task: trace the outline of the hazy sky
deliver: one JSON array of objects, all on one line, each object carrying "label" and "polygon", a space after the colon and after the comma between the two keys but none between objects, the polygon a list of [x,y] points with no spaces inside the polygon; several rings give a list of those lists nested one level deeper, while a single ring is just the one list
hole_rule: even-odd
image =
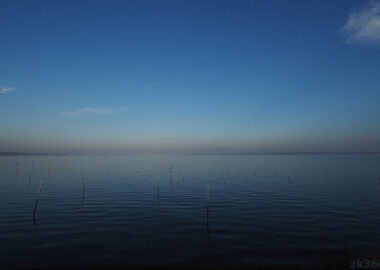
[{"label": "hazy sky", "polygon": [[117,153],[140,151],[155,152],[223,152],[291,151],[380,151],[380,1],[281,1],[203,1],[12,1],[0,0],[0,151],[50,152]]}]

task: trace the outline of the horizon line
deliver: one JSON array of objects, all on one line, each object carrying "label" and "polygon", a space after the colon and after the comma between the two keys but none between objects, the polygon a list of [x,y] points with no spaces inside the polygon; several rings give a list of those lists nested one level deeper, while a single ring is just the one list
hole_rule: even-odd
[{"label": "horizon line", "polygon": [[5,152],[0,152],[0,156],[63,156],[86,155],[148,155],[364,155],[362,154],[371,155],[379,155],[380,153],[379,151],[287,151],[265,152],[232,152],[228,153],[214,152],[205,153],[207,152],[179,153],[165,153],[143,152],[109,153],[54,153],[49,153],[27,152],[15,152],[7,151]]}]

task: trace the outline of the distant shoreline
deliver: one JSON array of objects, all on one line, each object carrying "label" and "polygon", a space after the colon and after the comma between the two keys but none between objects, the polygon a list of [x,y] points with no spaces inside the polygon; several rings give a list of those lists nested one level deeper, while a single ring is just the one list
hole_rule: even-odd
[{"label": "distant shoreline", "polygon": [[9,152],[0,152],[0,156],[65,156],[68,154],[61,154],[55,153],[51,154],[47,153],[27,153]]},{"label": "distant shoreline", "polygon": [[380,153],[380,152],[256,152],[258,153],[252,152],[254,153],[193,153],[189,155],[379,155]]},{"label": "distant shoreline", "polygon": [[98,155],[117,155],[115,156],[122,155],[206,155],[264,155],[380,155],[380,152],[367,152],[361,151],[363,152],[262,152],[240,153],[239,152],[233,153],[126,153],[122,154],[118,153],[112,154],[113,153],[101,154],[92,154],[84,153],[80,154],[74,153],[76,154],[58,153],[30,153],[8,152],[0,152],[0,156],[65,156]]}]

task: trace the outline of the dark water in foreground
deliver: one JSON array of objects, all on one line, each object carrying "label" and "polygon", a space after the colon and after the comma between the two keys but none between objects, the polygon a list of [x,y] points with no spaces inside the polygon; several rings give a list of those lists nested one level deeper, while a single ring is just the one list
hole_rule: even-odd
[{"label": "dark water in foreground", "polygon": [[[21,268],[99,266],[146,266],[165,265],[214,266],[291,265],[314,268],[332,261],[365,258],[370,255],[380,260],[380,155],[358,155],[336,156],[332,155],[278,156],[263,155],[251,156],[217,156],[56,156],[0,157],[0,268]],[[35,221],[32,217],[40,178],[44,178]],[[168,168],[172,165],[173,169],[172,179]],[[209,185],[209,203],[207,199],[207,185]],[[83,189],[82,172],[84,176],[85,191]]]}]

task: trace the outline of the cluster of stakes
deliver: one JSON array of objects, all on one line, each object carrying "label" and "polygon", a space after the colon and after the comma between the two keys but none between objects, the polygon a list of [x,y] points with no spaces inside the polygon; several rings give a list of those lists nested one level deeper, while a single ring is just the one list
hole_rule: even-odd
[{"label": "cluster of stakes", "polygon": [[[33,212],[33,219],[35,219],[38,203],[40,196],[41,190],[43,183],[43,179],[41,179],[40,182]],[[207,222],[208,224],[208,219],[209,205],[210,197],[209,192],[210,194],[210,188],[208,183],[207,186],[207,193],[206,197],[207,201]],[[85,189],[85,178],[83,172],[82,175],[82,179],[83,193],[84,195]],[[170,171],[170,175],[171,183],[173,183],[173,167],[172,165],[169,169]],[[160,173],[158,173],[158,192],[159,194],[160,182]],[[30,186],[31,179],[31,175],[29,172],[28,177],[28,183]],[[224,185],[226,182],[226,171],[224,171]],[[184,182],[185,173],[183,171],[182,176],[182,182]],[[49,168],[49,176],[51,173],[51,168]],[[15,164],[18,166],[18,163]]]},{"label": "cluster of stakes", "polygon": [[[43,183],[43,179],[41,179],[37,195],[33,212],[33,219],[35,219],[36,212],[40,196],[41,190]],[[207,184],[207,196],[206,194],[207,202],[207,217],[208,215],[208,210],[209,198],[210,198],[209,194],[210,188],[209,189],[209,184]],[[170,178],[172,184],[173,182],[173,166],[169,166],[170,174]],[[85,178],[83,173],[82,174],[82,178],[83,194],[84,196],[85,188]],[[224,180],[224,184],[226,184],[226,181],[227,175],[225,170],[223,176]],[[160,173],[158,173],[158,191],[159,193],[160,179]],[[28,182],[30,186],[31,179],[31,175],[29,172],[28,177]],[[288,177],[288,179],[290,179],[292,174],[292,170],[289,170]],[[185,174],[184,170],[182,173],[182,182],[184,182]],[[51,168],[49,166],[49,177],[51,173]],[[17,170],[19,165],[17,161],[16,164]],[[254,175],[256,178],[256,170],[254,170]],[[209,174],[211,175],[211,168],[210,166]],[[32,167],[33,169],[34,167],[34,162],[33,160]],[[378,179],[380,180],[380,176]]]}]

